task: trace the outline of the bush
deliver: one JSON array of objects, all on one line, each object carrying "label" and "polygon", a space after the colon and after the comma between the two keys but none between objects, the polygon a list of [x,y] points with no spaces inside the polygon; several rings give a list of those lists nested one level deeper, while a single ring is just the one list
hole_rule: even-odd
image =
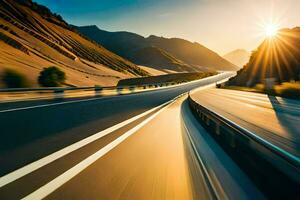
[{"label": "bush", "polygon": [[287,98],[300,99],[300,83],[298,82],[293,83],[285,82],[280,85],[276,85],[274,88],[275,94],[279,96],[281,96]]},{"label": "bush", "polygon": [[9,88],[21,88],[28,87],[27,81],[25,76],[14,70],[10,69],[5,69],[3,75],[2,80],[6,87]]},{"label": "bush", "polygon": [[265,85],[263,84],[256,84],[254,88],[257,90],[262,92],[265,91]]},{"label": "bush", "polygon": [[38,82],[41,86],[48,87],[55,87],[59,86],[64,82],[66,78],[65,73],[58,68],[56,67],[47,67],[49,68],[44,68],[40,73],[39,77],[38,78]]}]

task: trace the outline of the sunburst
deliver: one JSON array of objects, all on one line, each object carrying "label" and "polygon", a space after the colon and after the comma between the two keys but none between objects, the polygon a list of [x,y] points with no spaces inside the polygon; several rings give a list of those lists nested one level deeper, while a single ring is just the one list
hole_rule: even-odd
[{"label": "sunburst", "polygon": [[270,38],[271,37],[275,37],[277,35],[278,31],[278,25],[271,23],[266,25],[265,24],[264,30],[265,36]]}]

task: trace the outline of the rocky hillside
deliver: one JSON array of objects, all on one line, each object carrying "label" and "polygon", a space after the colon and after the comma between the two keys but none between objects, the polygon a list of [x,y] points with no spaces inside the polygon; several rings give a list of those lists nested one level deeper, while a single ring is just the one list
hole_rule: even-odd
[{"label": "rocky hillside", "polygon": [[53,13],[47,8],[32,2],[31,0],[0,0],[0,73],[5,68],[13,69],[18,71],[26,76],[32,86],[38,85],[36,81],[39,73],[44,67],[53,66],[57,66],[67,73],[67,84],[72,85],[111,85],[115,84],[122,78],[127,78],[148,75],[148,73],[129,61],[113,53],[89,39],[79,34],[58,15]]},{"label": "rocky hillside", "polygon": [[293,80],[300,80],[300,28],[297,27],[292,29],[283,29],[278,32],[277,36],[271,38],[267,38],[252,54],[248,63],[238,72],[237,76],[230,80],[229,84],[234,85],[249,86],[253,86],[259,83],[263,83],[266,78],[275,78],[278,83]]},{"label": "rocky hillside", "polygon": [[[167,38],[152,36],[145,38],[134,33],[126,32],[110,32],[99,29],[97,26],[85,26],[83,27],[75,27],[79,32],[102,44],[103,46],[119,55],[124,57],[138,64],[143,64],[136,55],[140,55],[139,51],[145,51],[145,47],[155,47],[162,50],[176,59],[181,61],[186,66],[179,69],[180,70],[184,69],[186,71],[200,71],[209,69],[212,70],[236,70],[239,68],[209,49],[197,43],[193,43],[179,38]],[[155,58],[153,56],[153,63],[147,63],[149,66],[170,69],[166,67],[169,63],[162,63],[158,66]],[[176,66],[173,70],[179,72]],[[161,55],[156,59],[159,60],[163,55]]]}]

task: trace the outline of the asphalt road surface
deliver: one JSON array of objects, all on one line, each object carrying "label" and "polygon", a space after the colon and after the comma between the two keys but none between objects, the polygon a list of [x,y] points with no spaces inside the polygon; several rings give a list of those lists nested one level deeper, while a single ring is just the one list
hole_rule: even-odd
[{"label": "asphalt road surface", "polygon": [[149,111],[135,116],[133,120],[109,128],[77,142],[5,176],[0,179],[0,199],[6,199],[126,199],[253,199],[264,199],[262,195],[247,177],[205,131],[199,124],[190,111],[185,95],[175,100],[172,100]]},{"label": "asphalt road surface", "polygon": [[92,98],[76,100],[69,100],[60,102],[52,101],[53,102],[45,101],[19,102],[0,105],[1,138],[0,143],[0,176],[23,166],[75,142],[117,124],[162,104],[183,93],[187,92],[196,87],[212,84],[216,82],[232,75],[232,73],[225,73],[194,82],[177,86],[134,94],[109,97]]},{"label": "asphalt road surface", "polygon": [[300,101],[294,100],[290,100],[278,97],[271,96],[256,93],[221,89],[211,89],[203,91],[195,91],[190,95],[194,100],[203,106],[234,122],[244,128],[254,133],[261,138],[269,142],[295,157],[296,159],[300,160]]},{"label": "asphalt road surface", "polygon": [[[208,135],[192,117],[184,96],[175,101],[174,98],[199,86],[207,86],[228,77],[233,73],[225,73],[217,76],[178,86],[135,94],[111,97],[79,99],[56,102],[40,101],[11,103],[0,106],[1,140],[0,164],[1,168],[0,187],[0,199],[40,199],[44,198],[53,199],[158,199],[210,199],[239,197],[243,199],[254,197],[263,198],[261,194],[242,172],[213,141]],[[194,142],[192,146],[191,137]],[[202,133],[204,138],[200,138]]]}]

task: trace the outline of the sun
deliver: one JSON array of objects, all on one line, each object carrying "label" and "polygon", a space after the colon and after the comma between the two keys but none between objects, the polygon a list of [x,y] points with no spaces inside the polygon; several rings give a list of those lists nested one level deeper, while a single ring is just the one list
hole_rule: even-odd
[{"label": "sun", "polygon": [[268,37],[273,37],[277,35],[278,30],[278,26],[275,24],[268,24],[264,27],[265,35]]}]

